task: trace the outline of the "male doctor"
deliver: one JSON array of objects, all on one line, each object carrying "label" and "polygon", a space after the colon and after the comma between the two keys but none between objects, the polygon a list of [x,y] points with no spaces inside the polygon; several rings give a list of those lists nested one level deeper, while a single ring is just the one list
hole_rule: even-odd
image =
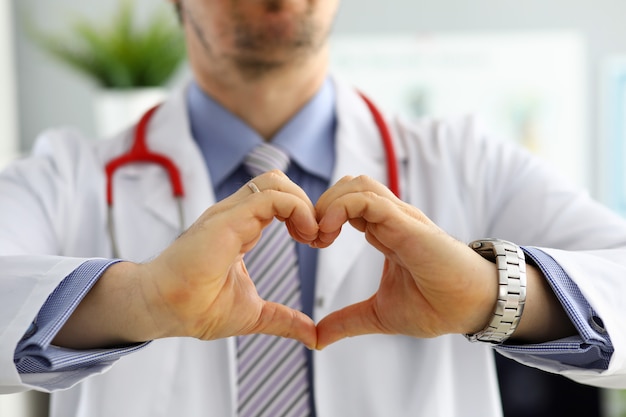
[{"label": "male doctor", "polygon": [[[151,150],[169,156],[180,169],[186,193],[179,213],[165,172],[153,164],[132,164],[114,175],[115,202],[110,216],[105,202],[105,164],[129,150],[136,132],[133,128],[108,141],[91,141],[70,130],[54,130],[41,135],[31,157],[13,163],[0,177],[0,391],[11,392],[29,389],[52,391],[52,416],[474,416],[489,417],[501,415],[491,348],[517,360],[592,385],[626,388],[626,326],[623,296],[626,292],[626,224],[532,157],[509,144],[487,139],[470,120],[409,122],[387,118],[377,124],[362,96],[327,73],[328,35],[339,0],[174,0],[184,28],[194,79],[162,105],[148,121],[146,139]],[[272,265],[290,264],[283,281],[295,274],[299,288],[290,302],[260,295],[262,275],[255,262],[269,259]],[[286,157],[286,172],[251,173],[248,155],[260,145]],[[388,189],[389,166],[381,139],[381,124],[390,128],[400,180],[400,199]],[[287,232],[297,243],[293,264],[287,262],[287,248],[272,238]],[[289,353],[276,353],[272,347],[289,344]],[[260,381],[245,378],[268,371]],[[180,235],[179,214],[184,215],[184,232]]]}]

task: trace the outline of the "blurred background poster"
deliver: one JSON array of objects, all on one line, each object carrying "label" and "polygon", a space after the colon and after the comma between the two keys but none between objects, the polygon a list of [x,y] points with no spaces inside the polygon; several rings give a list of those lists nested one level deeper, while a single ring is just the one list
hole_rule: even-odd
[{"label": "blurred background poster", "polygon": [[587,148],[588,116],[586,111],[587,59],[584,37],[575,31],[499,32],[440,33],[375,36],[349,35],[335,35],[332,42],[331,62],[335,73],[344,78],[370,96],[384,108],[395,111],[407,117],[431,116],[452,117],[468,114],[475,114],[488,131],[496,136],[517,141],[549,162],[579,184],[586,186],[590,183]]}]

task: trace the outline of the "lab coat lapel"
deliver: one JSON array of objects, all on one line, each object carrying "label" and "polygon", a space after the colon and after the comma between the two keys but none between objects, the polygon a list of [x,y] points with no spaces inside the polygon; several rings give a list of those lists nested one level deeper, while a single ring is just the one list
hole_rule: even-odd
[{"label": "lab coat lapel", "polygon": [[[387,182],[387,169],[385,163],[385,153],[378,128],[364,102],[354,89],[336,81],[337,105],[336,162],[333,174],[332,184],[347,175],[355,176],[362,175],[367,175],[383,183]],[[319,257],[316,287],[316,320],[328,313],[324,307],[329,305],[341,283],[367,244],[364,235],[346,223],[336,241],[327,249],[322,250]]]},{"label": "lab coat lapel", "polygon": [[[148,128],[148,144],[153,151],[166,155],[172,159],[181,172],[182,180],[185,194],[182,203],[184,219],[184,229],[188,228],[206,208],[215,203],[215,198],[211,185],[208,169],[200,151],[191,135],[188,119],[185,96],[186,89],[180,89],[165,103],[156,112]],[[170,181],[166,180],[164,172],[154,172],[147,180],[151,191],[144,205],[145,209],[150,212],[161,221],[178,230],[179,226],[179,215],[176,205],[172,203],[172,190]]]},{"label": "lab coat lapel", "polygon": [[[115,174],[114,187],[114,222],[120,255],[126,259],[137,261],[142,261],[153,256],[162,250],[177,237],[181,231],[177,201],[173,197],[171,183],[165,169],[155,164],[132,164],[123,167]],[[155,112],[148,125],[146,141],[151,151],[169,157],[180,170],[184,191],[182,206],[184,221],[183,230],[189,227],[205,209],[215,202],[208,171],[201,154],[190,134],[185,103],[185,91],[182,89],[177,92]],[[134,133],[134,128],[123,134],[127,140],[118,142],[121,147],[115,152],[122,153],[121,148],[128,149]]]}]

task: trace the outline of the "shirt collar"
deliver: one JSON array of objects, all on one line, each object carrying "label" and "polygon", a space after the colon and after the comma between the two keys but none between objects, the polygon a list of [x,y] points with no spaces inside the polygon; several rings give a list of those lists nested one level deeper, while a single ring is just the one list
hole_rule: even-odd
[{"label": "shirt collar", "polygon": [[[192,135],[199,146],[207,163],[214,187],[219,185],[241,165],[246,155],[264,139],[259,135],[242,120],[224,108],[219,103],[202,91],[196,83],[192,82],[187,94],[187,101]],[[313,98],[271,139],[272,143],[280,147],[288,153],[293,161],[304,170],[325,180],[330,181],[334,164],[334,137],[336,122],[334,85],[328,78]]]}]

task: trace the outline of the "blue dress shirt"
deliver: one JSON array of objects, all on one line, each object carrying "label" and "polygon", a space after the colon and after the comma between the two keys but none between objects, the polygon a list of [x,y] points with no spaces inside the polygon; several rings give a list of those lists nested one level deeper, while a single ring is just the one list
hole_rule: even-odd
[{"label": "blue dress shirt", "polygon": [[[53,372],[91,367],[101,367],[141,347],[141,344],[111,349],[101,349],[85,351],[64,349],[53,346],[50,342],[74,309],[111,261],[93,260],[85,263],[62,281],[57,290],[53,292],[43,306],[33,324],[18,345],[15,352],[15,362],[19,372]],[[607,369],[613,347],[598,318],[576,285],[550,256],[535,248],[523,248],[529,261],[540,267],[578,331],[580,335],[557,341],[534,345],[501,345],[496,348],[516,357],[538,363],[558,362],[565,365],[602,370]],[[192,84],[188,91],[187,99],[192,132],[207,162],[212,183],[218,200],[226,197],[248,181],[249,177],[242,166],[245,155],[263,139],[247,125],[201,91],[197,85]],[[334,136],[336,123],[335,94],[332,83],[328,80],[316,96],[272,139],[272,143],[279,146],[289,154],[292,160],[287,175],[304,189],[314,203],[329,185],[335,158]],[[303,310],[310,315],[313,307],[317,251],[300,244],[298,248],[303,294]]]}]

